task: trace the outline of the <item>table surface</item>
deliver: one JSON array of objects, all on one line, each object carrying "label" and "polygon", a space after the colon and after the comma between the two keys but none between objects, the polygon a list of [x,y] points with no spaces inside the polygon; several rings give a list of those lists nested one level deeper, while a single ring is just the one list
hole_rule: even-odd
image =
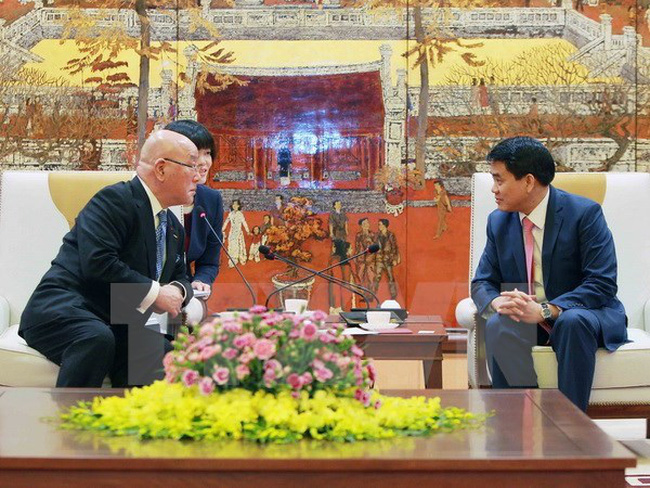
[{"label": "table surface", "polygon": [[120,394],[118,390],[8,388],[0,388],[0,470],[33,470],[174,471],[299,471],[316,470],[323,472],[346,470],[383,472],[392,470],[409,471],[545,471],[617,471],[636,464],[636,458],[621,445],[611,439],[556,390],[448,390],[394,391],[385,393],[406,396],[414,395],[440,396],[443,404],[467,408],[474,412],[495,412],[483,428],[421,438],[400,438],[391,440],[345,444],[307,441],[281,446],[264,446],[238,441],[205,442],[141,441],[131,437],[107,437],[91,432],[60,430],[52,419],[62,409],[80,400],[88,400],[97,395]]}]

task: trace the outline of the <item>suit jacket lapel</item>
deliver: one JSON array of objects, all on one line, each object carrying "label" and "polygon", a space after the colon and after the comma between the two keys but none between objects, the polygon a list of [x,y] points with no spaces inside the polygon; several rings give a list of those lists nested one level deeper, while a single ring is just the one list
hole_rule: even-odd
[{"label": "suit jacket lapel", "polygon": [[166,257],[164,266],[161,275],[161,282],[167,282],[170,275],[171,277],[176,264],[176,258],[180,244],[178,231],[172,222],[169,210],[167,210],[168,214],[168,222],[166,238]]},{"label": "suit jacket lapel", "polygon": [[513,243],[512,248],[521,283],[527,283],[527,276],[525,260],[525,255],[523,237],[523,232],[518,212],[514,212],[510,215],[512,220],[509,226],[509,234],[508,238],[509,242]]},{"label": "suit jacket lapel", "polygon": [[562,214],[562,205],[561,196],[553,186],[549,186],[550,194],[546,217],[542,253],[542,262],[544,282],[544,288],[548,295],[548,281],[551,271],[551,264],[553,251],[561,228],[563,219]]},{"label": "suit jacket lapel", "polygon": [[148,263],[149,277],[156,280],[156,250],[155,231],[153,213],[152,207],[146,192],[139,179],[136,176],[131,182],[134,198],[139,220],[142,226],[144,237],[147,262]]}]

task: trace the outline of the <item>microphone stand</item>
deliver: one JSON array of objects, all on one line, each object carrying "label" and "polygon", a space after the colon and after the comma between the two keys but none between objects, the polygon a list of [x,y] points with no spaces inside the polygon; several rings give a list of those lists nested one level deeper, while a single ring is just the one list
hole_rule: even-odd
[{"label": "microphone stand", "polygon": [[362,290],[369,294],[379,304],[378,297],[370,290],[360,285],[356,284],[348,283],[333,276],[324,273],[336,267],[341,266],[363,255],[372,252],[368,249],[332,265],[320,271],[317,271],[299,264],[286,258],[273,253],[267,246],[260,246],[260,251],[264,254],[267,259],[277,259],[291,265],[310,273],[310,274],[300,279],[273,291],[267,298],[265,305],[267,308],[271,298],[276,294],[288,288],[297,283],[303,282],[315,276],[319,276],[326,280],[337,284],[362,297],[366,303],[366,309],[369,310],[369,301],[366,295],[358,290]]},{"label": "microphone stand", "polygon": [[218,234],[210,223],[207,217],[205,210],[201,207],[197,207],[198,214],[205,222],[208,226],[212,233],[216,238],[219,244],[229,259],[235,269],[241,278],[243,282],[247,288],[251,296],[252,300],[252,306],[255,306],[257,301],[253,290],[249,283],[246,279],[236,263],[232,257],[228,252],[222,240]]}]

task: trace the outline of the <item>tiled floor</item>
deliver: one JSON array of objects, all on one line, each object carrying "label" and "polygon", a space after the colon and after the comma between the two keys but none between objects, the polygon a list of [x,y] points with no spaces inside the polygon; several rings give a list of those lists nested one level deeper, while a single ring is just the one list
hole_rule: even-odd
[{"label": "tiled floor", "polygon": [[650,440],[645,438],[645,433],[646,425],[644,420],[632,419],[634,420],[594,420],[607,434],[620,441],[633,452],[637,455],[637,467],[626,469],[626,475],[628,486],[641,486],[650,487]]}]

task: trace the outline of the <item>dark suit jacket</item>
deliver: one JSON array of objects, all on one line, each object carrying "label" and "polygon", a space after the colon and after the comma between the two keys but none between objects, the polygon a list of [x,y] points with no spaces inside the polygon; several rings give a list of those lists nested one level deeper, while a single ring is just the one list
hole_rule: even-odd
[{"label": "dark suit jacket", "polygon": [[[111,320],[111,293],[114,307],[119,307],[120,316],[134,317],[131,323],[145,322],[151,311],[141,315],[136,309],[147,294],[155,277],[156,255],[155,231],[151,205],[141,182],[135,179],[109,186],[99,191],[80,212],[72,229],[63,239],[63,243],[50,268],[44,276],[25,307],[20,324],[21,331],[45,323],[73,318],[98,318],[108,324]],[[184,253],[184,231],[179,221],[172,213],[168,212],[166,261],[160,280],[161,284],[176,280],[183,285],[186,291],[186,303],[191,299],[192,292],[186,276]],[[126,292],[111,292],[112,284],[127,284]],[[121,320],[116,322],[114,314],[112,323],[125,323]]]},{"label": "dark suit jacket", "polygon": [[[600,205],[588,199],[568,193],[550,186],[550,192],[543,239],[542,260],[545,293],[548,301],[565,310],[580,308],[591,310],[601,323],[605,345],[610,351],[626,342],[626,319],[623,305],[617,298],[617,263],[613,239],[605,220]],[[492,300],[498,296],[502,290],[513,288],[527,282],[522,229],[518,213],[496,210],[488,217],[486,246],[480,261],[471,288],[472,297],[481,315],[488,309]]]},{"label": "dark suit jacket", "polygon": [[[190,242],[187,254],[188,268],[188,275],[192,280],[198,280],[204,283],[212,285],[218,275],[221,246],[203,218],[199,217],[196,208],[200,206],[205,210],[207,218],[223,243],[222,227],[223,223],[223,206],[221,193],[204,185],[198,185],[194,203],[194,209],[190,214],[191,221]],[[195,265],[193,276],[189,265],[193,261]]]}]

